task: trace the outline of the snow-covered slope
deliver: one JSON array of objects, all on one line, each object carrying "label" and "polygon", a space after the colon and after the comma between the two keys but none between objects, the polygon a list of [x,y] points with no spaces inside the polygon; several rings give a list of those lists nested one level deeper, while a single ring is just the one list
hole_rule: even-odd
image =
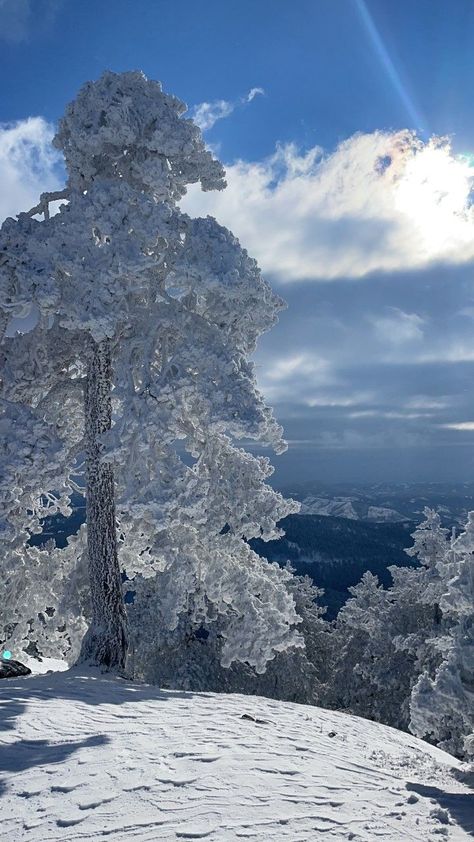
[{"label": "snow-covered slope", "polygon": [[375,522],[403,522],[409,519],[393,508],[385,506],[368,505],[366,501],[357,498],[345,497],[328,498],[311,495],[305,497],[301,502],[300,514],[311,514],[332,517],[342,517],[353,520],[367,520]]},{"label": "snow-covered slope", "polygon": [[367,512],[366,519],[377,522],[399,522],[409,520],[393,508],[380,506],[369,506]]},{"label": "snow-covered slope", "polygon": [[406,734],[352,716],[248,696],[181,693],[131,683],[92,671],[72,671],[0,682],[0,725],[2,732],[0,763],[1,834],[9,842],[93,842],[100,840],[145,842],[205,839],[214,842],[236,842],[243,839],[300,842],[326,840],[388,840],[426,842],[468,840],[474,832],[474,811],[469,786],[457,779],[462,776],[460,764],[451,757]]},{"label": "snow-covered slope", "polygon": [[301,502],[301,507],[300,514],[314,514],[322,516],[345,517],[345,518],[357,520],[358,515],[353,506],[352,500],[349,498],[337,497],[333,499],[312,496],[308,496]]}]

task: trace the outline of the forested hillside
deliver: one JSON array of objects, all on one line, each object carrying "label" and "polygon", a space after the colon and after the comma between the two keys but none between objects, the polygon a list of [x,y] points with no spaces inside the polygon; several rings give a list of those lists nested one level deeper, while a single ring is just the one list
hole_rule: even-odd
[{"label": "forested hillside", "polygon": [[404,549],[412,544],[411,533],[415,527],[415,523],[368,523],[341,518],[313,515],[290,515],[279,523],[285,531],[285,537],[275,541],[265,542],[256,539],[251,545],[257,552],[268,559],[284,565],[288,559],[298,574],[308,574],[318,586],[326,591],[321,603],[328,605],[329,616],[333,616],[349,595],[348,588],[359,582],[364,572],[369,571],[378,576],[381,583],[386,587],[391,584],[390,565],[405,566],[417,566],[416,562],[405,553]]}]

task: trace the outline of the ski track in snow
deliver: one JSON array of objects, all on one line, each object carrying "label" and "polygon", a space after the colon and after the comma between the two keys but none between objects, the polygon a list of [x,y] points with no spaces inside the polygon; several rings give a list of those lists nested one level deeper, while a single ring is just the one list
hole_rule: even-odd
[{"label": "ski track in snow", "polygon": [[144,842],[204,839],[208,842],[239,842],[245,840],[308,842],[340,840],[396,842],[455,842],[474,838],[474,792],[468,785],[468,774],[456,759],[404,733],[347,714],[249,696],[182,693],[132,683],[93,671],[78,670],[0,682],[0,798],[2,839],[11,842],[90,842],[105,840]]}]

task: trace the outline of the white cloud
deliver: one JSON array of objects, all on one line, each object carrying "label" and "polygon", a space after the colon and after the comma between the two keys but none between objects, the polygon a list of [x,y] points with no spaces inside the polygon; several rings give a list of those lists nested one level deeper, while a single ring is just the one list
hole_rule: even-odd
[{"label": "white cloud", "polygon": [[283,401],[294,398],[296,394],[303,393],[306,399],[309,388],[315,390],[335,383],[334,374],[328,361],[310,351],[306,352],[302,351],[298,353],[291,353],[266,360],[263,368],[258,367],[258,382],[267,399],[273,401]]},{"label": "white cloud", "polygon": [[264,89],[260,87],[253,87],[248,93],[245,98],[246,103],[247,102],[251,102],[257,95],[264,95],[265,93]]},{"label": "white cloud", "polygon": [[466,341],[462,339],[451,338],[447,341],[443,341],[443,336],[438,336],[438,342],[433,349],[416,355],[411,355],[410,359],[404,362],[415,364],[458,363],[474,362],[474,344],[472,340]]},{"label": "white cloud", "polygon": [[434,139],[425,145],[409,132],[386,133],[358,134],[340,144],[333,154],[327,155],[317,146],[302,154],[294,145],[279,146],[273,155],[259,162],[238,161],[226,166],[228,189],[219,193],[202,193],[197,186],[191,187],[182,207],[193,215],[211,214],[233,231],[266,272],[272,274],[282,282],[290,281],[360,277],[375,271],[390,272],[424,267],[437,262],[462,263],[474,259],[474,214],[469,198],[474,172],[464,159],[454,157],[448,142]]},{"label": "white cloud", "polygon": [[355,406],[372,402],[375,398],[374,394],[370,392],[357,392],[353,394],[329,394],[324,392],[320,392],[315,396],[303,399],[303,404],[312,408],[333,408],[337,407],[344,408]]},{"label": "white cloud", "polygon": [[451,429],[461,431],[474,431],[474,421],[468,421],[466,422],[450,423],[439,425],[446,429]]},{"label": "white cloud", "polygon": [[363,418],[380,418],[393,419],[410,420],[431,417],[432,413],[424,412],[409,412],[373,409],[374,410],[366,410],[350,412],[347,417],[354,419]]},{"label": "white cloud", "polygon": [[425,444],[422,433],[416,430],[392,430],[385,427],[383,430],[371,431],[359,431],[351,429],[345,429],[337,431],[330,430],[316,431],[313,440],[313,446],[318,449],[329,450],[349,450],[384,449],[396,447],[419,447]]},{"label": "white cloud", "polygon": [[396,345],[408,342],[421,340],[423,336],[422,326],[425,322],[420,316],[414,313],[408,313],[398,308],[389,308],[390,312],[384,316],[373,316],[368,319],[372,322],[377,338],[381,341]]},{"label": "white cloud", "polygon": [[48,190],[55,190],[62,186],[64,179],[60,168],[62,157],[51,145],[54,130],[53,126],[40,117],[31,117],[13,124],[0,125],[0,183],[2,187],[0,194],[0,223],[7,217],[29,209],[36,204],[41,193]]},{"label": "white cloud", "polygon": [[446,399],[434,399],[429,396],[420,395],[411,399],[405,403],[405,408],[413,410],[441,410],[449,407],[449,401]]},{"label": "white cloud", "polygon": [[193,120],[200,128],[203,133],[211,129],[217,121],[227,117],[234,112],[236,108],[243,106],[253,101],[256,96],[265,94],[263,88],[258,87],[254,87],[245,95],[235,100],[231,101],[221,99],[210,102],[203,102],[195,106],[191,110],[191,115]]},{"label": "white cloud", "polygon": [[271,380],[280,381],[288,379],[296,374],[303,375],[309,375],[326,376],[328,365],[327,361],[321,359],[317,359],[308,354],[302,353],[277,359],[273,364],[269,366],[266,372],[266,377]]},{"label": "white cloud", "polygon": [[[409,133],[375,134],[354,136],[340,145],[332,155],[326,156],[318,146],[301,155],[293,144],[278,148],[273,156],[255,164],[241,161],[227,167],[228,188],[222,192],[204,193],[194,184],[181,205],[192,215],[211,214],[234,231],[251,254],[257,258],[264,271],[281,281],[314,280],[360,277],[375,271],[397,271],[425,267],[438,262],[464,263],[474,259],[474,208],[468,203],[474,172],[464,160],[454,158],[447,142],[433,141],[424,145]],[[0,198],[0,219],[33,204],[42,191],[59,187],[63,178],[58,169],[59,156],[50,146],[54,128],[38,116],[12,125],[0,125],[0,172],[2,191]],[[379,320],[379,330],[393,345],[422,337],[422,320],[415,314],[398,312]],[[241,103],[250,101],[261,91],[257,87],[236,102],[201,103],[195,110],[196,119],[207,129]]]},{"label": "white cloud", "polygon": [[234,111],[235,105],[231,102],[224,100],[219,100],[212,102],[203,102],[194,107],[192,114],[193,120],[200,128],[204,132],[212,128],[217,121],[228,116]]}]

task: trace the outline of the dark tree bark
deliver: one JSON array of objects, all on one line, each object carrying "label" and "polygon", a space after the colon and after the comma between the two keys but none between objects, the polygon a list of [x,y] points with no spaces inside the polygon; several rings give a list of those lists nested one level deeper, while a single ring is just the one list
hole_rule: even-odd
[{"label": "dark tree bark", "polygon": [[100,435],[110,429],[112,412],[111,397],[112,374],[110,344],[107,339],[98,343],[94,342],[88,365],[85,394],[86,475],[87,479],[86,501],[88,554],[92,608],[92,622],[83,640],[80,661],[92,662],[111,670],[125,668],[128,643],[127,620],[123,600],[120,568],[118,562],[113,469],[111,465],[101,461],[102,447]]}]

